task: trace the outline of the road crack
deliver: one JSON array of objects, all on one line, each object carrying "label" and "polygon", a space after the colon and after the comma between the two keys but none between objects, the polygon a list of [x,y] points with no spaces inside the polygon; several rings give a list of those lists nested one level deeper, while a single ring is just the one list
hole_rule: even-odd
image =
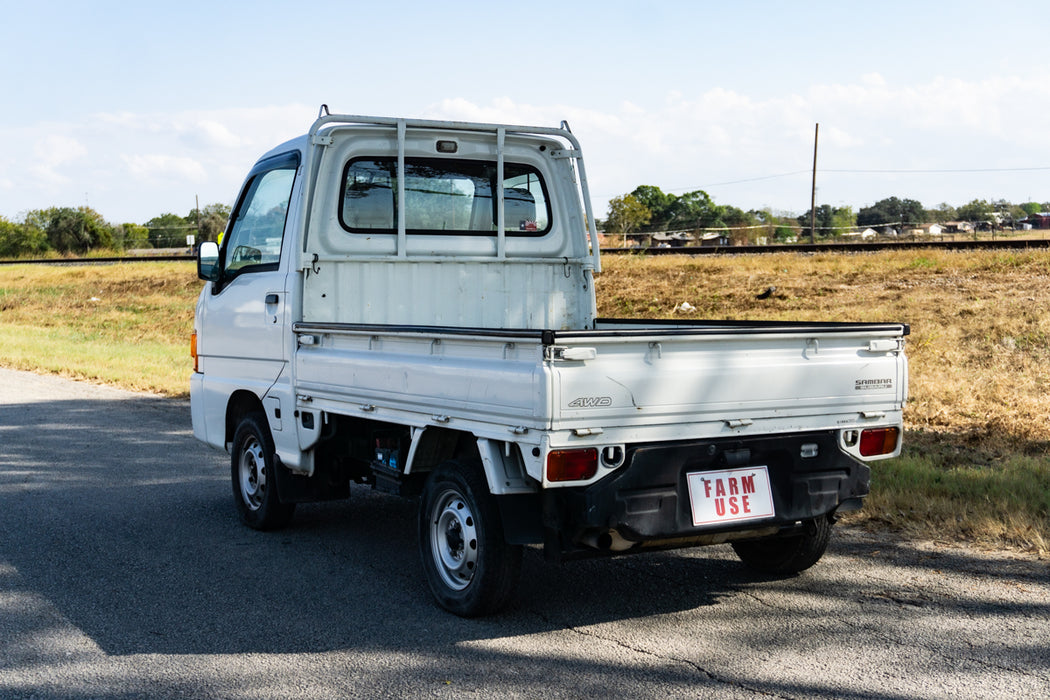
[{"label": "road crack", "polygon": [[[763,696],[780,700],[800,700],[792,696],[788,696],[772,692],[727,678],[709,670],[697,662],[687,659],[672,655],[662,654],[615,638],[600,634],[592,630],[573,626],[564,626],[561,628],[574,634],[614,645],[627,651],[654,659],[687,667],[706,678],[712,682],[750,692]],[[532,612],[546,624],[550,625],[555,623],[537,610],[532,610]]]}]

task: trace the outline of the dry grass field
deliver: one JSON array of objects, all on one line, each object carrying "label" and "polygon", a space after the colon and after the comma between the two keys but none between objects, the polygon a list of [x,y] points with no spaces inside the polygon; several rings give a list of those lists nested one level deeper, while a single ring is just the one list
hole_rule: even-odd
[{"label": "dry grass field", "polygon": [[[1050,444],[1050,252],[962,253],[925,250],[863,254],[771,255],[689,258],[674,256],[605,256],[604,271],[597,283],[599,315],[647,318],[687,317],[721,319],[906,322],[912,326],[907,348],[911,364],[911,398],[907,411],[910,429],[954,433],[985,447]],[[674,309],[685,301],[697,310],[685,314]],[[756,296],[773,285],[777,289],[769,298],[760,300]]]},{"label": "dry grass field", "polygon": [[[900,459],[877,463],[873,469],[873,492],[864,510],[849,519],[855,523],[894,529],[910,535],[1018,549],[1050,556],[1050,252],[951,252],[926,249],[865,254],[776,254],[732,256],[604,256],[604,271],[596,281],[599,315],[611,317],[863,321],[889,321],[909,323],[910,401],[906,408],[906,448]],[[76,267],[0,266],[0,365],[49,372],[177,396],[186,395],[190,368],[187,343],[199,284],[192,263],[141,263]],[[770,287],[777,288],[766,300],[755,297]],[[683,301],[695,308],[683,314]]]},{"label": "dry grass field", "polygon": [[[597,285],[600,315],[657,318],[681,316],[718,319],[864,321],[895,321],[909,323],[910,400],[905,411],[907,433],[904,457],[873,468],[873,494],[863,511],[850,519],[937,537],[1019,548],[1046,556],[1050,542],[1050,253],[1043,251],[1009,252],[955,252],[928,250],[858,254],[789,254],[687,258],[683,257],[606,256]],[[771,286],[777,288],[768,299],[755,298]],[[682,314],[682,301],[696,309]]]}]

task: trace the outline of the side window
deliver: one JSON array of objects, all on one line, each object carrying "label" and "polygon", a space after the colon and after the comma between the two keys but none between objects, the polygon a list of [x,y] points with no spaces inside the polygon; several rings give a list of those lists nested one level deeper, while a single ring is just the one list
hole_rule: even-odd
[{"label": "side window", "polygon": [[531,233],[549,230],[549,208],[543,183],[536,171],[530,168],[509,163],[504,169],[505,231],[518,231],[522,233]]},{"label": "side window", "polygon": [[343,207],[343,224],[354,230],[373,230],[388,231],[396,228],[396,211],[395,200],[396,178],[396,163],[389,160],[373,160],[363,159],[355,161],[348,165],[345,183]]},{"label": "side window", "polygon": [[225,270],[231,277],[256,268],[260,271],[274,268],[279,264],[286,218],[296,171],[296,167],[283,167],[258,173],[251,179],[230,223],[230,229],[225,238]]}]

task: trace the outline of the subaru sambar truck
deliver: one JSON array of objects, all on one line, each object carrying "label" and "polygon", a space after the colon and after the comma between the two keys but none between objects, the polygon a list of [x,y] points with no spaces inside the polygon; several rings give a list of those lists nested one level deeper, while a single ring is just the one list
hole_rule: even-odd
[{"label": "subaru sambar truck", "polygon": [[418,500],[418,537],[423,573],[438,604],[460,616],[494,613],[515,598],[524,547],[536,547],[551,561],[730,542],[744,564],[768,572],[799,572],[820,560],[838,515],[860,507],[869,490],[870,462],[899,455],[907,386],[906,325],[895,323],[644,321],[597,318],[594,283],[601,262],[581,147],[565,122],[558,128],[339,115],[322,112],[306,134],[266,153],[249,171],[220,245],[201,244],[197,271],[205,283],[196,308],[191,403],[195,437],[229,453],[234,503],[245,525],[264,531],[285,526],[298,503],[349,497],[353,483]]}]

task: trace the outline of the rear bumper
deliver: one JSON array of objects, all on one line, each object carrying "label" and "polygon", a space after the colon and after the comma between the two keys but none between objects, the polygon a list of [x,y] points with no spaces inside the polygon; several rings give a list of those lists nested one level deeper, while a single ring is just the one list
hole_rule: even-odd
[{"label": "rear bumper", "polygon": [[[831,514],[837,510],[856,510],[869,492],[870,468],[843,453],[838,446],[838,430],[811,433],[628,446],[624,468],[587,488],[551,490],[545,493],[544,518],[547,532],[560,532],[559,549],[566,553],[581,548],[626,550],[639,543],[655,546],[685,546],[720,542],[739,537],[772,535],[787,529],[794,530],[800,522]],[[774,512],[772,516],[736,522],[694,526],[687,478],[687,474],[758,466],[767,466]]]}]

